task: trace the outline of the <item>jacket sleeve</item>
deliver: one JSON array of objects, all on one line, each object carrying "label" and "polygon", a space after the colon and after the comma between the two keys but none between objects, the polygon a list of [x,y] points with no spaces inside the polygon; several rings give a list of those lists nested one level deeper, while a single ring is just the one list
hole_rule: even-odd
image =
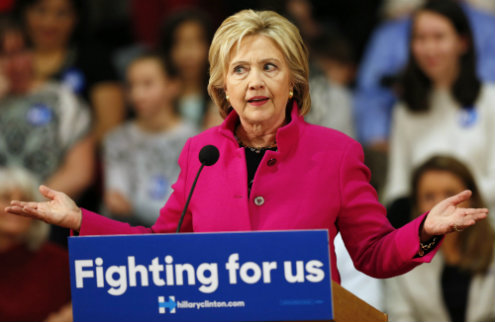
[{"label": "jacket sleeve", "polygon": [[338,216],[337,224],[345,244],[357,269],[373,277],[386,278],[405,273],[421,263],[430,261],[438,249],[438,245],[434,250],[422,257],[416,257],[420,247],[419,234],[419,228],[426,215],[422,215],[399,229],[395,230],[388,221],[385,209],[378,201],[376,191],[369,183],[370,171],[364,164],[364,156],[361,146],[353,140],[342,157],[339,182],[341,194],[341,210]]},{"label": "jacket sleeve", "polygon": [[[172,187],[174,191],[165,205],[160,211],[160,215],[155,224],[150,228],[141,226],[137,227],[130,226],[129,224],[114,220],[108,218],[97,214],[82,208],[82,221],[79,236],[90,235],[106,235],[129,234],[167,233],[175,232],[183,208],[185,204],[185,200],[187,192],[185,189],[188,177],[187,170],[190,140],[188,140],[179,157],[179,163],[181,170],[178,180]],[[188,210],[184,220],[181,231],[192,231],[192,219],[191,214]]]}]

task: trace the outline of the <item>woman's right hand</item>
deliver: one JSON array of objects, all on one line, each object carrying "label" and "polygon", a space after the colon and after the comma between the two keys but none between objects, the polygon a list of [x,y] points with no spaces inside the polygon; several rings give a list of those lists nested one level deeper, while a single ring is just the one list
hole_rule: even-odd
[{"label": "woman's right hand", "polygon": [[39,219],[48,223],[71,229],[76,231],[80,230],[82,215],[81,209],[77,206],[73,200],[64,193],[48,188],[47,186],[41,185],[39,188],[40,193],[49,200],[42,202],[27,202],[15,200],[12,200],[10,206],[6,207],[5,210],[10,213]]}]

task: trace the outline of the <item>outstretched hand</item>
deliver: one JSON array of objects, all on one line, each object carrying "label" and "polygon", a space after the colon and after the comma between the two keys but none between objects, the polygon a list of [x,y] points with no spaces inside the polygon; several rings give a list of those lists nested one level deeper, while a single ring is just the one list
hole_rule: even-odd
[{"label": "outstretched hand", "polygon": [[447,198],[435,205],[427,216],[421,232],[421,240],[425,241],[436,235],[443,235],[455,231],[460,231],[468,227],[473,225],[478,221],[487,217],[488,209],[484,208],[461,208],[456,206],[469,199],[471,195],[471,190],[466,190],[451,197]]},{"label": "outstretched hand", "polygon": [[39,219],[48,223],[79,231],[81,225],[82,217],[81,211],[74,201],[64,193],[49,188],[46,186],[42,185],[38,188],[42,195],[48,199],[48,201],[40,202],[29,202],[14,200],[11,201],[10,206],[6,207],[5,210],[10,213],[34,218]]}]

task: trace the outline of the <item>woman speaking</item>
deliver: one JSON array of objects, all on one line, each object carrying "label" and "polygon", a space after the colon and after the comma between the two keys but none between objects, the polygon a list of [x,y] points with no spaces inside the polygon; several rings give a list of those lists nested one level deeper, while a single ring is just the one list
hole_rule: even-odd
[{"label": "woman speaking", "polygon": [[468,227],[487,216],[488,209],[460,208],[456,206],[470,197],[470,191],[465,191],[440,202],[430,212],[395,231],[387,220],[384,208],[378,201],[376,193],[369,183],[370,173],[364,164],[361,146],[349,137],[334,130],[305,123],[303,116],[309,111],[311,103],[308,85],[308,54],[297,28],[285,18],[273,12],[244,10],[226,19],[216,32],[209,53],[210,68],[209,93],[225,119],[221,125],[210,129],[188,140],[179,159],[181,174],[173,187],[174,192],[160,212],[159,218],[151,228],[135,227],[109,219],[80,208],[65,194],[41,186],[39,191],[50,200],[42,203],[14,201],[5,209],[11,213],[35,217],[50,223],[70,228],[82,235],[165,233],[175,231],[180,216],[197,172],[201,165],[197,155],[203,146],[211,144],[217,146],[221,154],[217,162],[206,169],[198,181],[182,226],[182,231],[199,232],[306,229],[329,229],[333,280],[339,282],[333,243],[335,235],[340,232],[357,269],[371,276],[384,278],[404,273],[421,263],[430,261],[437,249],[441,235]]}]

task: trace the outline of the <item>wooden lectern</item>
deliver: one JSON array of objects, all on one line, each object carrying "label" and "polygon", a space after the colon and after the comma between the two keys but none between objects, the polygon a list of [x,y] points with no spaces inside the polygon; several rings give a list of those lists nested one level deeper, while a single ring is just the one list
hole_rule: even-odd
[{"label": "wooden lectern", "polygon": [[[334,314],[334,319],[329,321],[318,321],[322,322],[387,322],[388,318],[387,314],[383,313],[356,296],[332,280],[332,291]],[[311,322],[309,321],[301,321],[304,322]]]}]

